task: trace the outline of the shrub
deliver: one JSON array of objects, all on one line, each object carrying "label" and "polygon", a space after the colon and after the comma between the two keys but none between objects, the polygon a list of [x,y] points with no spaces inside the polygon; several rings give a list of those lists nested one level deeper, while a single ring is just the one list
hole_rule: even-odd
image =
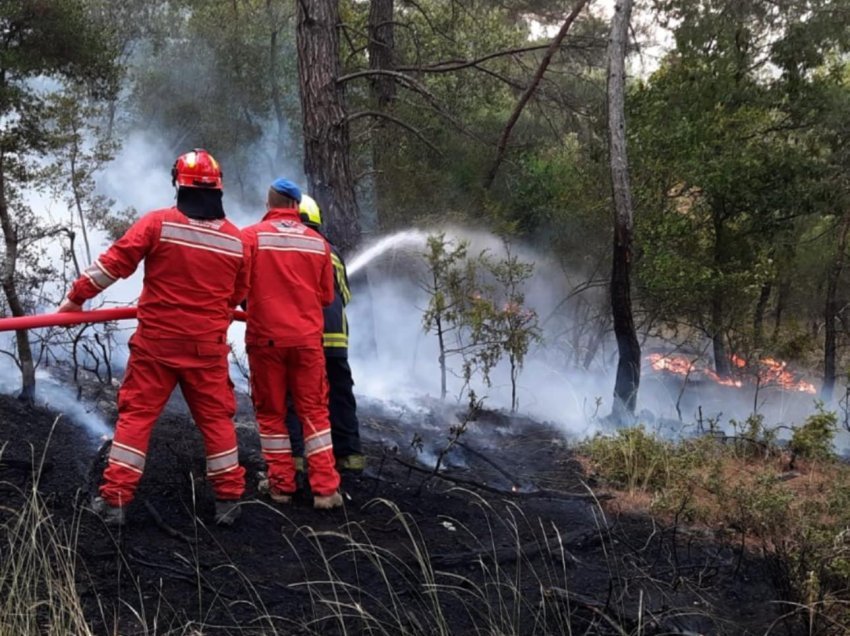
[{"label": "shrub", "polygon": [[732,419],[730,422],[735,432],[734,441],[734,449],[736,456],[744,458],[767,458],[778,450],[775,445],[777,437],[775,429],[768,428],[765,424],[764,415],[753,413],[742,422]]},{"label": "shrub", "polygon": [[821,403],[816,413],[810,415],[802,425],[795,428],[790,443],[790,448],[795,457],[814,460],[827,460],[833,457],[833,442],[837,429],[837,417],[836,413],[824,410]]},{"label": "shrub", "polygon": [[584,450],[593,462],[600,475],[607,481],[614,485],[624,487],[632,494],[639,490],[652,491],[666,487],[669,481],[669,471],[672,452],[672,445],[647,433],[643,426],[621,429],[612,437],[597,435],[585,443]]}]

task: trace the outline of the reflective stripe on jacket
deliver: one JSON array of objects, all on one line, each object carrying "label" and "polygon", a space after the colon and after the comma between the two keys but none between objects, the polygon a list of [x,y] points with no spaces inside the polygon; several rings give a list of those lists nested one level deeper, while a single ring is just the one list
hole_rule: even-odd
[{"label": "reflective stripe on jacket", "polygon": [[68,295],[69,300],[80,304],[96,295],[118,280],[132,275],[141,261],[145,259],[145,272],[142,292],[138,302],[138,327],[154,339],[191,339],[195,341],[223,342],[231,319],[231,309],[246,295],[249,276],[250,262],[238,229],[226,219],[206,220],[191,219],[174,207],[148,213],[135,223],[75,281]]},{"label": "reflective stripe on jacket", "polygon": [[332,262],[334,271],[334,301],[324,309],[324,324],[323,343],[326,355],[338,357],[347,357],[348,339],[348,324],[345,309],[351,298],[345,263],[334,246],[330,245]]}]

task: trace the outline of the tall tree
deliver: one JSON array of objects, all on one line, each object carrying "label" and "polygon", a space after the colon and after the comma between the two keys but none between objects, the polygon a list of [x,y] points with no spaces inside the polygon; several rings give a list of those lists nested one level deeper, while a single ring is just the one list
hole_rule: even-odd
[{"label": "tall tree", "polygon": [[159,143],[169,148],[167,160],[191,147],[206,147],[221,161],[229,198],[235,194],[245,209],[261,209],[267,183],[287,172],[293,178],[300,178],[299,106],[295,54],[294,5],[268,0],[241,0],[237,3],[214,0],[172,0],[166,3],[149,3],[159,8],[159,15],[137,17],[148,25],[137,35],[140,52],[131,56],[131,91],[127,91],[127,116],[118,122],[137,130],[155,131]]},{"label": "tall tree", "polygon": [[686,0],[657,0],[660,15],[674,23],[676,47],[648,81],[637,86],[630,101],[636,183],[640,192],[638,230],[641,242],[640,281],[643,301],[692,334],[698,329],[711,341],[717,375],[729,375],[732,352],[747,352],[756,339],[750,318],[762,311],[767,283],[778,277],[780,284],[776,297],[785,302],[784,275],[776,270],[789,251],[784,247],[798,219],[823,210],[822,183],[826,151],[818,130],[820,118],[811,86],[817,76],[816,69],[846,44],[847,30],[842,26],[848,0],[791,0],[777,4],[768,0],[712,0],[697,3]]},{"label": "tall tree", "polygon": [[846,260],[847,242],[850,231],[850,212],[846,211],[841,217],[837,227],[837,239],[836,252],[831,266],[828,270],[824,311],[824,360],[823,371],[824,375],[821,392],[821,398],[827,402],[832,400],[836,377],[836,366],[837,332],[836,323],[838,316],[838,304],[837,299],[839,282]]},{"label": "tall tree", "polygon": [[373,200],[379,228],[386,217],[385,193],[393,186],[388,174],[392,158],[386,150],[393,143],[392,136],[394,131],[389,128],[389,124],[382,116],[391,115],[392,105],[396,97],[396,81],[391,74],[394,70],[395,42],[394,0],[371,0],[368,18],[368,46],[369,70],[377,72],[370,80],[370,90],[376,111],[375,124],[371,137],[372,168],[374,172]]},{"label": "tall tree", "polygon": [[276,166],[283,164],[287,151],[289,132],[280,83],[279,61],[281,57],[281,45],[282,33],[286,24],[292,21],[283,19],[276,10],[276,4],[270,0],[266,0],[266,11],[268,22],[266,26],[269,30],[268,61],[268,77],[267,81],[271,92],[271,98],[277,131],[275,142],[275,153],[274,157]]},{"label": "tall tree", "polygon": [[301,0],[297,3],[296,20],[296,37],[304,142],[304,166],[310,191],[321,207],[329,238],[344,252],[356,246],[360,238],[360,218],[349,157],[349,130],[344,101],[344,87],[338,80],[340,76],[339,43],[338,25],[340,21],[338,0]]},{"label": "tall tree", "polygon": [[[0,117],[4,122],[0,136],[0,225],[2,229],[4,248],[0,279],[7,306],[13,316],[25,315],[27,308],[27,294],[31,282],[26,279],[27,259],[39,241],[55,234],[55,229],[45,228],[31,212],[22,197],[22,189],[33,180],[35,171],[32,159],[49,151],[53,142],[45,124],[49,111],[46,107],[46,91],[38,84],[45,79],[84,84],[93,95],[103,96],[112,94],[116,72],[113,62],[115,55],[106,27],[91,18],[82,0],[42,0],[27,2],[4,0],[0,4],[0,30],[4,35],[0,40]],[[33,400],[35,390],[35,362],[27,331],[17,331],[16,336],[17,358],[22,374],[21,399]]]},{"label": "tall tree", "polygon": [[839,361],[839,323],[841,319],[842,293],[841,279],[846,266],[848,243],[850,236],[850,180],[847,175],[847,164],[850,159],[850,129],[847,124],[850,113],[850,64],[838,62],[833,72],[819,74],[819,81],[814,87],[813,104],[823,111],[822,118],[826,121],[822,129],[823,148],[829,148],[829,169],[825,180],[828,193],[826,204],[828,211],[841,210],[841,212],[824,216],[828,228],[824,234],[833,245],[834,253],[829,254],[831,262],[826,263],[825,301],[823,311],[824,330],[822,399],[828,403],[833,397]]},{"label": "tall tree", "polygon": [[609,154],[613,197],[614,221],[613,261],[610,291],[614,330],[617,342],[619,357],[614,392],[614,416],[619,416],[618,409],[624,409],[630,413],[634,413],[640,381],[640,346],[637,336],[632,312],[631,293],[631,270],[633,242],[633,212],[626,141],[625,100],[625,59],[632,0],[619,0],[615,3],[611,26],[607,82],[608,106]]},{"label": "tall tree", "polygon": [[[546,13],[515,2],[498,3],[395,2],[392,14],[388,0],[373,0],[368,3],[347,3],[342,26],[345,74],[339,80],[350,87],[348,94],[356,175],[375,174],[377,208],[382,229],[408,225],[416,217],[435,215],[438,209],[451,209],[455,215],[479,216],[480,208],[515,207],[510,199],[520,181],[516,173],[529,153],[543,145],[560,146],[565,132],[588,125],[583,110],[587,99],[596,105],[602,93],[584,71],[604,55],[605,36],[598,20],[583,8],[588,4],[582,0],[571,3],[568,16],[561,4],[545,1]],[[499,179],[486,178],[494,166],[497,153]],[[542,24],[547,27],[536,40],[533,26]],[[359,140],[369,140],[368,152],[363,152]],[[366,92],[358,87],[368,81],[372,90]],[[435,189],[439,191],[440,205],[434,206]],[[559,32],[555,37],[548,36],[549,26]],[[392,57],[387,47],[392,32]],[[492,184],[486,193],[485,180]]]}]

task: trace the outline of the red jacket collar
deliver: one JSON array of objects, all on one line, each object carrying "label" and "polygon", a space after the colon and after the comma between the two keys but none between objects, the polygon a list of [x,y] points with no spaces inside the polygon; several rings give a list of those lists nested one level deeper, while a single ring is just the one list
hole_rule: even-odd
[{"label": "red jacket collar", "polygon": [[296,208],[273,208],[268,210],[266,214],[263,218],[263,221],[274,220],[290,220],[301,221],[299,210]]}]

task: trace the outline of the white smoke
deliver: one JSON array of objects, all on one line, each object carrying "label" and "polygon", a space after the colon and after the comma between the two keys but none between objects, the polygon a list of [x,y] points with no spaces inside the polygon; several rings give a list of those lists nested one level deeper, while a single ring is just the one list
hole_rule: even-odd
[{"label": "white smoke", "polygon": [[[349,271],[355,293],[347,312],[351,331],[351,362],[358,394],[402,404],[414,409],[422,398],[440,398],[439,352],[436,335],[424,333],[421,320],[429,298],[416,282],[425,273],[424,248],[429,232],[421,230],[407,230],[378,240],[351,257]],[[581,295],[569,296],[580,276],[568,276],[558,264],[528,246],[514,245],[511,253],[535,265],[535,274],[525,287],[526,303],[540,315],[544,340],[530,349],[518,381],[519,413],[556,423],[567,435],[581,437],[610,427],[605,418],[611,411],[617,356],[612,334],[607,332],[599,352],[588,367],[576,363],[574,331],[582,326],[575,309]],[[663,434],[677,437],[713,427],[732,433],[755,411],[764,415],[768,425],[786,427],[800,422],[815,409],[811,396],[774,389],[734,388],[683,382],[672,376],[660,375],[645,367],[638,402],[638,421]],[[471,386],[489,408],[509,409],[511,388],[507,363],[503,361],[492,373],[490,387],[477,380]],[[435,230],[445,232],[448,238],[468,241],[470,255],[486,249],[492,257],[505,256],[503,241],[490,233],[446,226]],[[448,364],[455,372],[449,375],[449,399],[462,406],[466,403],[464,380],[460,377],[461,360],[448,358]],[[602,312],[608,311],[605,285],[585,291],[581,302],[597,304]],[[363,284],[362,269],[368,274],[369,286]],[[590,329],[607,328],[594,325]]]},{"label": "white smoke", "polygon": [[[439,349],[436,336],[423,332],[422,319],[429,298],[416,282],[424,275],[423,251],[429,233],[422,230],[408,230],[377,240],[350,259],[349,272],[355,291],[348,313],[351,336],[351,363],[358,393],[413,406],[422,397],[440,398]],[[601,415],[611,408],[605,384],[612,380],[607,372],[574,374],[558,362],[561,357],[552,348],[563,322],[553,319],[545,330],[543,344],[532,346],[518,381],[517,391],[520,412],[556,423],[568,434],[582,436],[597,429],[596,411]],[[522,260],[535,264],[535,274],[525,290],[527,303],[543,317],[553,314],[569,290],[567,281],[555,263],[526,247],[514,246],[511,250]],[[491,373],[491,386],[475,380],[470,386],[489,408],[510,409],[511,390],[508,366],[504,362]],[[501,239],[489,233],[454,227],[435,229],[445,233],[447,238],[468,241],[470,255],[486,250],[493,257],[504,256],[504,245]],[[461,372],[461,359],[449,357],[448,399],[462,405],[466,403],[466,388]],[[365,268],[371,281],[368,289],[359,283],[360,271]],[[373,325],[374,333],[363,332]]]},{"label": "white smoke", "polygon": [[[96,409],[94,405],[78,401],[71,388],[67,385],[58,381],[46,369],[40,369],[36,371],[37,384],[35,401],[39,405],[62,413],[71,421],[84,427],[93,441],[107,437],[111,437],[111,429]],[[12,394],[20,389],[20,372],[12,360],[5,356],[0,356],[0,393],[7,394]],[[10,337],[6,334],[0,334],[7,337],[1,339],[7,342],[3,347],[8,350],[11,346]]]}]

